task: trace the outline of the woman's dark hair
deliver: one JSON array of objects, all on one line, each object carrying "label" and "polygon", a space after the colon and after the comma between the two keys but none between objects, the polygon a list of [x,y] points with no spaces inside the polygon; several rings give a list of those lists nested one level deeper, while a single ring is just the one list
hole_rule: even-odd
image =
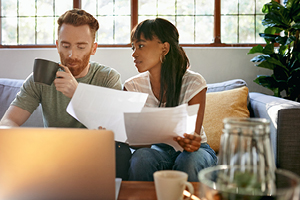
[{"label": "woman's dark hair", "polygon": [[170,22],[161,18],[157,18],[152,20],[146,20],[140,23],[132,30],[131,35],[131,42],[139,40],[142,34],[146,40],[151,40],[156,36],[162,43],[169,42],[170,46],[169,52],[165,56],[163,60],[161,69],[161,73],[160,100],[160,107],[163,99],[166,97],[166,107],[171,107],[178,106],[179,102],[182,80],[184,74],[189,66],[189,60],[184,51],[179,45],[179,34],[177,28]]}]

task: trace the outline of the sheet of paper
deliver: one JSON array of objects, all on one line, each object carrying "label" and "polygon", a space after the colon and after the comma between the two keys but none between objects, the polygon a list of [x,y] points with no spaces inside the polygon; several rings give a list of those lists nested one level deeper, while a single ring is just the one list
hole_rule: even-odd
[{"label": "sheet of paper", "polygon": [[114,132],[116,141],[125,142],[127,138],[126,136],[124,122],[124,112],[140,112],[144,106],[148,96],[148,94],[143,93],[123,91],[81,83],[80,82],[67,108],[67,112],[83,124],[90,129],[98,129],[99,125]]},{"label": "sheet of paper", "polygon": [[172,146],[177,150],[182,150],[179,144],[173,140],[173,137],[179,136],[183,136],[184,133],[189,133],[194,132],[198,110],[199,108],[199,104],[190,106],[184,104],[179,106],[170,108],[143,108],[142,112],[130,113],[124,113],[124,117],[127,137],[127,142],[131,145],[142,145],[160,143],[164,143],[168,144]]}]

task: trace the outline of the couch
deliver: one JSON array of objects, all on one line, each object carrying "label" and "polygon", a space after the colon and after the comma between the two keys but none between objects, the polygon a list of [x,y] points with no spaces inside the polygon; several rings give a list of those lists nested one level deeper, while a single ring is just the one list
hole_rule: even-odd
[{"label": "couch", "polygon": [[[252,92],[248,93],[247,85],[245,81],[240,79],[235,79],[218,83],[214,83],[208,84],[206,108],[204,119],[204,129],[208,136],[208,142],[216,152],[218,151],[219,139],[220,134],[222,134],[222,123],[223,117],[239,117],[240,115],[244,116],[260,118],[267,118],[270,122],[270,135],[276,163],[277,167],[289,170],[299,175],[300,175],[300,153],[299,149],[300,143],[300,103],[260,93]],[[15,97],[24,80],[10,79],[0,78],[0,119]],[[26,127],[43,127],[42,107],[40,105],[33,113],[23,126]],[[211,133],[211,126],[214,132]],[[211,138],[216,138],[216,140],[210,139]],[[238,108],[235,106],[241,106]]]}]

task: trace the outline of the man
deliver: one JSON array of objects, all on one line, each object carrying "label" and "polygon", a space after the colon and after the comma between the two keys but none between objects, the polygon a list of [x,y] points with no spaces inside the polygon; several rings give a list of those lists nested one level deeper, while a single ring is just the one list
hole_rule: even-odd
[{"label": "man", "polygon": [[58,38],[56,42],[56,46],[61,60],[61,66],[64,70],[58,71],[54,83],[50,86],[38,84],[33,81],[32,73],[26,80],[20,91],[1,120],[0,125],[11,126],[21,126],[30,116],[33,111],[38,107],[40,102],[42,106],[44,125],[46,127],[63,127],[84,128],[84,125],[80,123],[66,112],[67,106],[76,89],[79,82],[117,89],[121,89],[121,85],[120,74],[116,71],[108,67],[102,66],[97,63],[89,63],[90,56],[96,54],[97,44],[95,41],[95,36],[99,26],[98,21],[91,15],[83,10],[73,9],[63,14],[58,20]]},{"label": "man", "polygon": [[[81,9],[73,9],[63,14],[58,20],[58,38],[56,42],[56,46],[60,57],[62,70],[56,73],[56,78],[51,86],[34,83],[32,74],[27,78],[16,97],[4,115],[0,122],[0,126],[21,126],[30,116],[34,110],[38,107],[39,103],[42,105],[44,125],[46,127],[61,127],[84,128],[86,127],[66,112],[66,109],[77,87],[79,82],[121,90],[122,87],[119,73],[113,69],[96,63],[89,62],[90,56],[96,54],[97,44],[94,42],[96,33],[99,27],[98,21],[90,14]],[[116,175],[126,180],[128,175],[129,159],[131,155],[128,145],[116,142]]]}]

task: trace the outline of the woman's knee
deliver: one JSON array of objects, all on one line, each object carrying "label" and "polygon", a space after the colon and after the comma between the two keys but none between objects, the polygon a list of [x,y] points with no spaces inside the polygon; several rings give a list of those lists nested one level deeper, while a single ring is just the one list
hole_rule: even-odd
[{"label": "woman's knee", "polygon": [[198,170],[200,170],[204,168],[212,166],[217,164],[217,157],[213,155],[212,155],[204,149],[200,148],[198,151],[194,152],[189,152],[183,151],[177,158],[175,162],[175,164],[179,170],[182,169],[186,169],[195,168]]},{"label": "woman's knee", "polygon": [[130,162],[131,167],[143,167],[143,165],[147,166],[150,164],[148,163],[153,163],[155,161],[154,158],[154,153],[152,149],[148,148],[143,148],[136,150],[131,157]]},{"label": "woman's knee", "polygon": [[153,173],[158,170],[160,169],[160,160],[159,153],[155,152],[157,151],[152,149],[147,148],[143,148],[135,151],[131,158],[130,162],[129,175],[129,180],[140,181],[153,181]]}]

